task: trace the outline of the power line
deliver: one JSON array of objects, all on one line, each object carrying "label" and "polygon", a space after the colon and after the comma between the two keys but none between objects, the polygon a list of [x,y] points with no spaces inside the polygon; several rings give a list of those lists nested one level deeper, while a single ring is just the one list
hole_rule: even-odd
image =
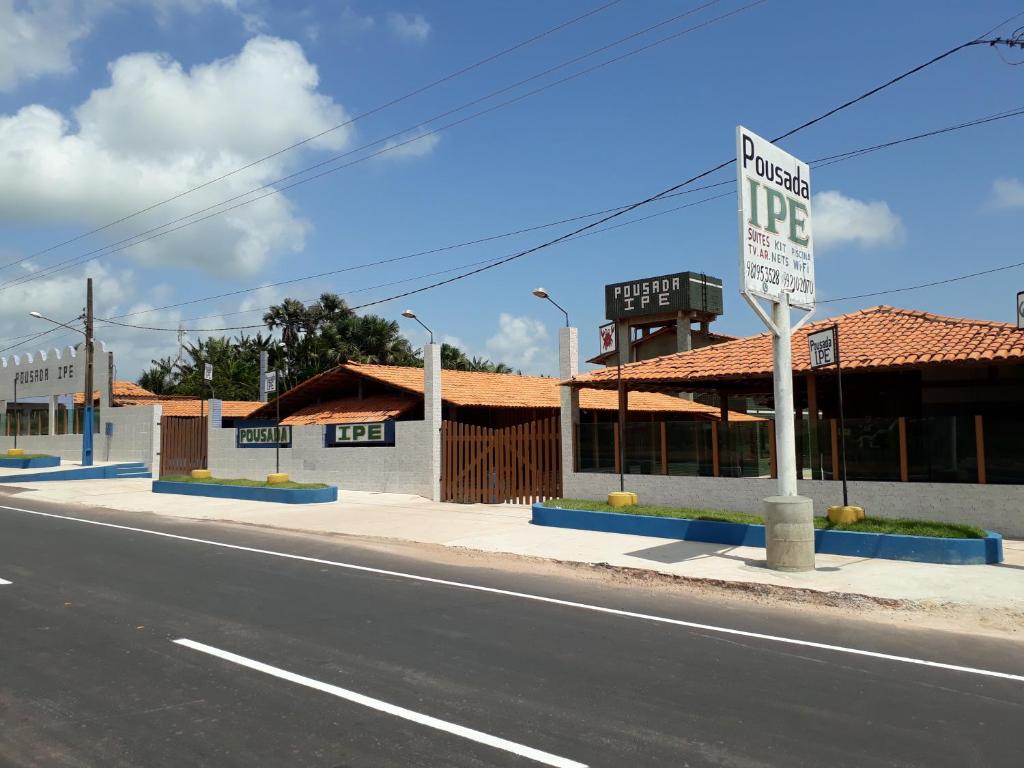
[{"label": "power line", "polygon": [[[351,307],[355,311],[417,294],[459,281],[518,259],[560,243],[638,208],[656,201],[693,183],[735,163],[735,158],[730,158],[679,183],[574,230],[540,244],[455,276],[384,298]],[[1001,39],[991,40],[975,39],[954,47],[914,67],[820,115],[811,119],[771,140],[776,143],[824,120],[911,76],[959,51],[975,45],[1003,43]],[[115,323],[123,326],[146,330],[177,332],[178,329],[161,328]],[[215,330],[245,330],[264,327],[259,324],[224,328]],[[198,332],[208,332],[202,329],[189,329]]]},{"label": "power line", "polygon": [[54,326],[54,327],[32,336],[26,340],[14,345],[1,349],[0,350],[0,354],[2,354],[9,351],[55,332],[56,331],[61,330],[60,326]]},{"label": "power line", "polygon": [[[34,273],[0,284],[0,290],[42,278],[84,262],[94,255],[110,255],[196,224],[382,155],[483,116],[565,83],[742,12],[768,0],[756,0],[731,11],[565,77],[462,118],[396,143],[390,142],[439,120],[547,75],[704,9],[722,0],[709,0],[700,5],[543,71],[384,137],[318,162],[305,168],[239,194],[110,244],[64,260]],[[384,145],[381,149],[354,160],[280,187],[273,186],[303,175],[380,144]],[[32,257],[26,257],[0,266],[0,270],[20,263]],[[249,199],[243,199],[267,189],[265,194]],[[238,200],[237,204],[219,210],[215,210]]]},{"label": "power line", "polygon": [[[522,228],[503,233],[395,257],[378,260],[233,291],[197,298],[149,309],[114,315],[109,319],[122,319],[254,292],[261,290],[337,275],[343,273],[407,260],[424,255],[430,255],[488,242],[597,216],[626,208],[628,203],[542,224]],[[910,136],[819,158],[808,163],[813,167],[821,168],[883,149],[1007,118],[1024,115],[1024,106],[1014,109]],[[666,195],[661,199],[668,199],[718,187],[735,185],[734,178],[720,182],[699,186]],[[220,313],[187,319],[183,322],[262,311],[268,308],[258,308],[238,312]],[[634,223],[691,207],[684,205],[628,222]],[[733,194],[729,193],[698,201],[702,203]],[[344,292],[344,295],[364,290]],[[474,262],[471,266],[485,262]]]},{"label": "power line", "polygon": [[905,292],[953,283],[1024,266],[1024,262],[1018,262],[1010,264],[939,280],[891,289],[817,301],[818,304],[826,304]]},{"label": "power line", "polygon": [[[610,8],[623,0],[611,0],[607,2],[518,43],[461,68],[442,77],[313,135],[258,158],[242,166],[164,199],[137,210],[111,222],[29,255],[26,259],[35,258],[94,234],[98,233],[228,178],[352,124],[389,108],[474,70]],[[19,262],[12,263],[0,266],[1,270]]]}]

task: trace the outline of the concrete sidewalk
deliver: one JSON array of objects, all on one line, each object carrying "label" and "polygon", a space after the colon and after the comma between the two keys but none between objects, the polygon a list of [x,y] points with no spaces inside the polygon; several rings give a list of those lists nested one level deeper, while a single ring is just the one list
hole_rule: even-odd
[{"label": "concrete sidewalk", "polygon": [[[532,526],[528,507],[512,505],[467,505],[432,502],[417,496],[341,491],[337,503],[304,506],[152,494],[149,480],[121,479],[17,484],[35,499],[184,518],[226,521],[309,532],[385,538],[580,563],[601,563],[628,568],[646,569],[684,577],[858,594],[890,599],[933,602],[1024,613],[1024,541],[1005,540],[1005,561],[1002,565],[953,566],[819,555],[814,573],[778,573],[764,568],[764,549]],[[5,503],[15,506],[20,495],[8,497]]]}]

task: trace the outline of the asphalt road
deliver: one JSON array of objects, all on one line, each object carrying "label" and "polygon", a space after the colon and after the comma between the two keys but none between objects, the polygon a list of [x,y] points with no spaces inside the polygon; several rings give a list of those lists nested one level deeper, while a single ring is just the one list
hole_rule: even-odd
[{"label": "asphalt road", "polygon": [[[646,587],[611,587],[573,576],[519,574],[513,569],[432,562],[360,546],[358,542],[33,503],[18,495],[0,495],[0,573],[0,764],[7,766],[509,766],[1019,766],[1024,764],[1024,646],[1010,642],[811,616]],[[1004,677],[851,652],[857,650],[1012,675]],[[106,526],[16,511],[12,507],[105,522]],[[641,613],[682,624],[605,611]],[[236,548],[153,533],[218,541]],[[273,552],[331,561],[287,558]]]}]

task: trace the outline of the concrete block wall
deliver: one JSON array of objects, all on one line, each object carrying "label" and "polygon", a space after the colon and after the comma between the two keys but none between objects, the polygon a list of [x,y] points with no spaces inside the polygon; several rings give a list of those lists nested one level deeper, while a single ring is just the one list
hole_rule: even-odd
[{"label": "concrete block wall", "polygon": [[[100,433],[94,435],[94,461],[141,462],[154,471],[158,472],[160,406],[136,406],[115,408],[100,408]],[[60,456],[65,461],[80,462],[82,454],[82,435],[60,435],[18,436],[18,447],[30,453],[43,453]],[[14,446],[14,437],[0,437],[0,452]],[[109,422],[113,424],[113,435],[108,437],[104,425]]]},{"label": "concrete block wall", "polygon": [[[1013,538],[1024,538],[1024,485],[994,485],[849,481],[849,496],[851,503],[863,506],[868,515],[889,518],[913,518],[973,524]],[[714,509],[762,514],[764,498],[777,492],[777,482],[771,479],[690,477],[651,475],[626,475],[626,489],[637,493],[642,504]],[[563,477],[564,497],[597,500],[605,500],[609,492],[618,490],[618,474],[567,472]],[[841,484],[833,481],[798,481],[798,493],[813,500],[816,514],[823,515],[829,506],[842,504]]]},{"label": "concrete block wall", "polygon": [[[324,482],[348,490],[410,494],[433,498],[435,483],[430,455],[435,438],[432,426],[426,421],[396,422],[396,445],[392,447],[324,447],[324,426],[297,426],[292,428],[292,448],[280,448],[280,469],[297,482]],[[209,468],[216,477],[260,479],[275,471],[275,450],[271,448],[236,448],[236,429],[211,427],[209,445]]]}]

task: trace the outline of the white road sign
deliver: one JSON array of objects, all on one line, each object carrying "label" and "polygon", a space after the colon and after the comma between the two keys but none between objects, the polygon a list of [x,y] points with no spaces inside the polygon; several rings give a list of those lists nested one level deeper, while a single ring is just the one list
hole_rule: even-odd
[{"label": "white road sign", "polygon": [[812,309],[815,302],[814,269],[809,166],[740,125],[737,129],[737,175],[739,202],[740,258],[742,292],[777,302],[788,292],[790,305]]},{"label": "white road sign", "polygon": [[838,362],[838,336],[837,327],[833,326],[808,335],[808,343],[811,369],[834,365]]},{"label": "white road sign", "polygon": [[203,377],[204,381],[211,382],[213,379],[213,365],[209,363],[204,363],[204,372]]},{"label": "white road sign", "polygon": [[268,371],[265,375],[265,392],[269,393],[272,392],[276,392],[277,373],[274,371]]}]

